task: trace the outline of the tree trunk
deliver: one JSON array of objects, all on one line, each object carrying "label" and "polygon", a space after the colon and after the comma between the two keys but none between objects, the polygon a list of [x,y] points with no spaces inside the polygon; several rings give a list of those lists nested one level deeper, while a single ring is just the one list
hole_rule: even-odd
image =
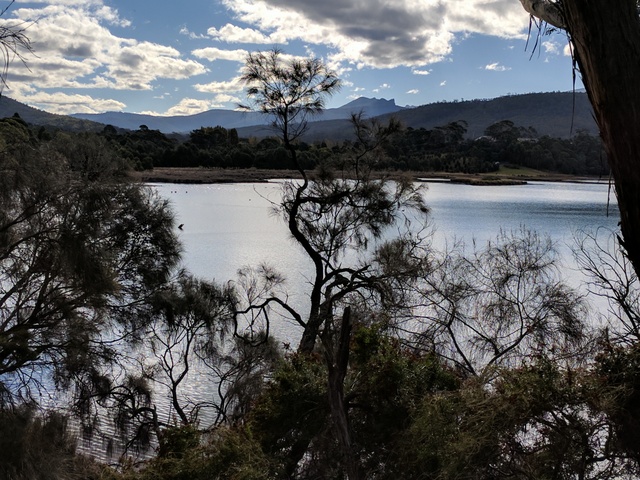
[{"label": "tree trunk", "polygon": [[342,448],[343,458],[349,480],[359,480],[364,479],[359,460],[354,451],[348,417],[348,409],[344,397],[344,380],[347,372],[350,347],[351,321],[350,308],[346,306],[342,319],[338,343],[335,355],[331,355],[328,348],[326,352],[328,359],[328,391],[329,403],[334,429]]},{"label": "tree trunk", "polygon": [[574,48],[574,54],[599,127],[612,172],[620,211],[623,246],[636,272],[640,275],[640,24],[635,0],[565,0],[563,4],[564,21]]}]

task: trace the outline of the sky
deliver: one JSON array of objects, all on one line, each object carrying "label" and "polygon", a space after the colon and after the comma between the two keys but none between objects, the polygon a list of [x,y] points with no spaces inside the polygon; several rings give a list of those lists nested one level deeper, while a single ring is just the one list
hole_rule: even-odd
[{"label": "sky", "polygon": [[[0,6],[8,8],[0,18],[0,27],[23,28],[34,50],[10,61],[6,85],[1,94],[42,110],[61,114],[115,111],[161,115],[189,115],[212,109],[233,109],[246,101],[245,87],[239,80],[247,53],[278,48],[288,55],[319,58],[340,77],[343,88],[327,101],[328,108],[341,106],[359,97],[394,99],[399,106],[418,106],[436,102],[494,98],[499,96],[534,92],[569,91],[574,87],[572,63],[564,33],[539,34],[518,0],[89,0],[0,0]],[[583,88],[578,77],[575,88]]]}]

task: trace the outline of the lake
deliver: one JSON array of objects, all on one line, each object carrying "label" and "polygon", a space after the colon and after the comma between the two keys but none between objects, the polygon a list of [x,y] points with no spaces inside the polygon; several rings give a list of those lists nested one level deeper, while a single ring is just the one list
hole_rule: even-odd
[{"label": "lake", "polygon": [[[184,266],[198,277],[223,282],[235,278],[237,269],[246,266],[255,266],[265,262],[277,267],[287,278],[290,285],[305,285],[311,273],[311,265],[304,253],[291,239],[283,220],[271,214],[272,203],[280,200],[281,181],[275,180],[269,183],[188,185],[182,184],[153,184],[162,197],[169,199],[175,211],[177,224],[185,224],[179,234],[184,247]],[[584,230],[592,231],[601,226],[616,230],[619,217],[615,195],[606,183],[531,182],[526,185],[504,186],[476,186],[443,182],[428,182],[425,194],[426,201],[431,210],[431,225],[435,230],[433,244],[442,249],[456,239],[470,243],[473,238],[481,245],[494,238],[501,230],[517,230],[522,226],[549,236],[556,244],[563,260],[569,282],[576,286],[583,277],[576,273],[571,250],[575,233]],[[306,303],[304,287],[291,290],[292,304],[302,306]],[[297,336],[294,332],[285,332],[284,337]]]}]

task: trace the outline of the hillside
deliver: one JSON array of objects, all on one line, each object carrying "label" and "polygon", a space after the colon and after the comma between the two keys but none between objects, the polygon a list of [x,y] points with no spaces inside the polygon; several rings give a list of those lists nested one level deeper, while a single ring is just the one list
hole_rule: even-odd
[{"label": "hillside", "polygon": [[[394,115],[407,127],[429,129],[456,121],[465,120],[468,126],[467,137],[472,138],[481,136],[489,125],[502,120],[512,120],[516,126],[532,127],[541,135],[564,138],[582,129],[596,135],[597,130],[587,96],[584,92],[551,92],[499,97],[494,99],[436,103],[410,108],[397,106],[393,100],[360,98],[340,107],[326,110],[312,122],[304,140],[309,141],[333,140],[338,141],[354,138],[349,120],[351,113],[363,112],[367,117],[379,117],[382,121]],[[135,131],[142,125],[166,133],[186,133],[204,126],[222,126],[228,129],[236,128],[240,137],[265,137],[275,134],[269,125],[269,119],[257,113],[249,113],[230,110],[212,110],[195,115],[162,117],[119,112],[110,112],[99,114],[54,115],[28,106],[3,96],[0,100],[0,117],[7,117],[17,113],[27,122],[36,125],[45,125],[72,131],[100,131],[106,124]]]},{"label": "hillside", "polygon": [[502,120],[511,120],[518,126],[535,128],[538,134],[561,138],[565,138],[579,130],[583,129],[595,135],[599,132],[593,118],[591,106],[586,93],[578,92],[553,92],[551,93],[537,93],[499,97],[488,100],[475,100],[459,102],[435,103],[401,111],[395,115],[406,125],[415,128],[432,128],[454,121],[465,120],[468,124],[468,136],[472,138],[482,135],[487,126]]},{"label": "hillside", "polygon": [[[412,108],[404,108],[394,112],[379,115],[380,120],[386,120],[392,115],[399,119],[406,127],[429,129],[456,121],[463,120],[467,122],[467,138],[481,137],[487,127],[502,120],[512,120],[516,126],[533,127],[539,134],[560,138],[567,138],[579,130],[585,130],[593,135],[597,135],[598,131],[586,93],[580,92],[552,92],[507,96],[486,100],[476,100],[457,102],[440,102]],[[305,137],[305,141],[320,141],[328,139],[339,141],[353,138],[351,126],[347,120],[323,120],[311,123],[310,128]],[[270,131],[263,126],[259,128],[253,127],[239,128],[238,132],[241,137],[260,137],[268,135]]]},{"label": "hillside", "polygon": [[85,131],[101,131],[106,125],[85,119],[75,118],[70,116],[53,114],[34,108],[2,95],[0,98],[0,118],[10,117],[17,113],[23,120],[30,124],[62,129],[62,130],[78,132]]}]

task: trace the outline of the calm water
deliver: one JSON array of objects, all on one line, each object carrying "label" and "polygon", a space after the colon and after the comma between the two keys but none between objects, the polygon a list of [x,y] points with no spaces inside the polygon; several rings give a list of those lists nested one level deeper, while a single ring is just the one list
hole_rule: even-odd
[{"label": "calm water", "polygon": [[[290,238],[285,225],[281,219],[271,214],[272,203],[280,199],[280,181],[263,184],[181,185],[156,183],[155,187],[163,197],[170,199],[177,217],[177,223],[185,225],[179,233],[184,246],[184,263],[188,270],[201,277],[222,282],[235,278],[238,269],[245,266],[255,266],[265,262],[274,266],[287,277],[292,304],[304,311],[306,284],[312,270],[309,262],[300,248]],[[571,250],[575,233],[581,230],[594,230],[602,226],[615,229],[619,219],[615,197],[606,184],[533,182],[527,185],[509,186],[477,186],[443,183],[428,183],[425,194],[427,203],[431,209],[431,226],[435,229],[434,246],[443,249],[455,239],[462,240],[469,244],[472,239],[481,244],[494,239],[500,230],[517,230],[522,226],[550,236],[560,250],[565,266],[565,274],[576,287],[583,278],[576,272]],[[295,332],[288,332],[285,325],[284,337],[296,337]]]},{"label": "calm water", "polygon": [[[184,246],[184,263],[189,270],[201,277],[223,281],[233,278],[239,267],[267,262],[276,266],[292,280],[308,271],[308,262],[303,253],[290,239],[284,222],[270,214],[271,202],[278,202],[280,195],[280,186],[278,182],[263,184],[187,185],[161,184],[155,185],[159,193],[170,200],[175,210],[178,223],[184,223],[180,236]],[[561,251],[568,256],[574,233],[582,229],[592,230],[601,226],[616,228],[619,217],[613,193],[609,195],[607,184],[553,183],[535,183],[518,186],[475,186],[441,183],[429,183],[425,194],[427,203],[431,209],[431,222],[435,230],[435,246],[443,246],[457,238],[468,242],[474,238],[481,243],[494,238],[501,228],[508,230],[517,229],[523,225],[542,234],[548,234],[558,245]]]}]

